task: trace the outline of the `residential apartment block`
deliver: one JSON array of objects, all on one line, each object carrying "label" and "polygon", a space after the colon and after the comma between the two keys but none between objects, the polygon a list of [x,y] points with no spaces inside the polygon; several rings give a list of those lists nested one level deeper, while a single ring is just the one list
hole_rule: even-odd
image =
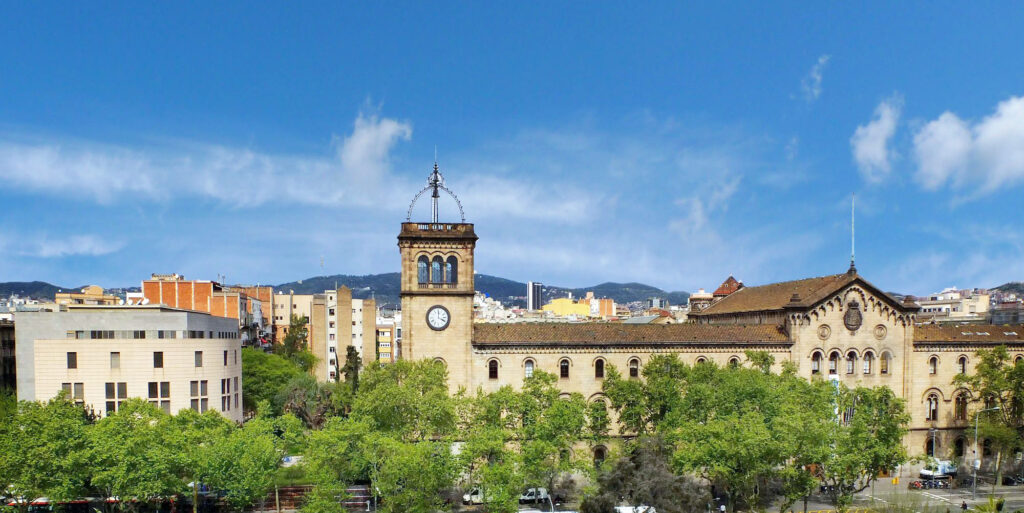
[{"label": "residential apartment block", "polygon": [[351,290],[347,287],[343,286],[335,290],[330,290],[311,296],[309,342],[310,349],[319,360],[313,374],[320,380],[337,380],[340,374],[340,369],[345,363],[348,346],[354,346],[364,365],[377,359],[376,320],[376,305],[374,299],[353,299]]},{"label": "residential apartment block", "polygon": [[219,283],[207,280],[187,280],[180,274],[153,274],[150,280],[142,281],[142,293],[147,303],[165,305],[169,307],[208,313],[217,317],[233,318],[237,321],[239,333],[243,343],[256,340],[261,335],[262,315],[263,307],[257,298],[248,296],[244,291],[223,286]]},{"label": "residential apartment block", "polygon": [[189,408],[202,412],[212,409],[237,422],[242,421],[241,347],[237,323],[234,319],[158,305],[132,306],[72,306],[59,312],[16,312],[15,317],[17,392],[19,400],[48,400],[63,390],[73,400],[99,415],[112,414],[127,398],[142,398],[170,413]]}]

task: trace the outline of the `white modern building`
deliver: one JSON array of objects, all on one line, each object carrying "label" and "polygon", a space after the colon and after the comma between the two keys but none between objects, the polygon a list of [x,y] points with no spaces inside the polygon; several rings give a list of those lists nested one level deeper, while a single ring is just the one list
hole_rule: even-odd
[{"label": "white modern building", "polygon": [[921,308],[918,314],[918,322],[944,321],[957,322],[985,322],[989,313],[990,295],[976,290],[963,290],[952,287],[945,289],[941,292],[916,300]]},{"label": "white modern building", "polygon": [[241,347],[237,320],[157,305],[121,306],[69,305],[65,310],[49,312],[16,312],[15,317],[18,400],[48,400],[64,389],[71,399],[100,415],[112,414],[126,398],[142,398],[170,413],[189,408],[202,412],[212,409],[237,422],[242,421]]}]

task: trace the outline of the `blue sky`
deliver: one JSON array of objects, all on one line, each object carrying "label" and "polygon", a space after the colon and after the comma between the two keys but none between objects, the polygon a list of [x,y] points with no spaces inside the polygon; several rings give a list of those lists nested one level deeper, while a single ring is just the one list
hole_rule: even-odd
[{"label": "blue sky", "polygon": [[[922,294],[946,287],[992,286],[1024,278],[1024,58],[1024,15],[1017,4],[890,3],[837,5],[722,3],[709,7],[680,3],[382,3],[179,3],[160,5],[7,2],[0,23],[0,281],[39,279],[65,285],[132,286],[153,272],[178,272],[197,279],[226,275],[229,282],[276,283],[322,274],[395,272],[399,263],[395,237],[411,197],[423,186],[437,148],[440,165],[479,233],[477,271],[570,287],[608,281],[641,281],[674,291],[714,287],[730,274],[751,284],[842,272],[849,265],[849,196],[857,194],[857,265],[861,273],[883,289]],[[454,215],[454,204],[441,202],[442,217]],[[413,217],[429,216],[425,202]]]}]

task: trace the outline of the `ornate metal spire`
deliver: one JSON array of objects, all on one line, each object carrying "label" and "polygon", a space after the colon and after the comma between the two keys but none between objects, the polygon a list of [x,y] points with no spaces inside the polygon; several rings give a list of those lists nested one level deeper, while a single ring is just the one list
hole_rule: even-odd
[{"label": "ornate metal spire", "polygon": [[411,218],[412,212],[417,200],[427,191],[431,191],[432,207],[432,223],[437,223],[439,218],[438,201],[440,197],[440,192],[444,191],[452,197],[458,207],[461,220],[461,222],[465,222],[464,212],[461,203],[454,193],[445,187],[443,175],[440,173],[438,163],[435,161],[433,169],[427,180],[427,186],[418,192],[410,204],[407,214],[407,222],[411,222]]}]

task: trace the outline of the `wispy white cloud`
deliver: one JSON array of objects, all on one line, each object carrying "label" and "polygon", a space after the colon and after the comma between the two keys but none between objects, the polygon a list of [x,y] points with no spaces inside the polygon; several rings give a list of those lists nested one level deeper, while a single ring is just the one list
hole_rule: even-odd
[{"label": "wispy white cloud", "polygon": [[913,143],[917,166],[914,178],[926,189],[935,190],[947,184],[958,189],[967,189],[970,196],[977,197],[991,193],[1001,188],[1024,183],[1024,97],[1011,97],[997,105],[992,114],[975,123],[967,122],[951,112],[945,112],[936,119],[927,123],[915,133]]},{"label": "wispy white cloud", "polygon": [[831,57],[830,55],[821,55],[817,60],[808,73],[801,81],[801,91],[806,102],[811,104],[820,97],[822,90],[823,72]]},{"label": "wispy white cloud", "polygon": [[396,144],[411,137],[411,123],[381,117],[374,113],[361,113],[355,120],[351,134],[334,140],[334,156],[313,157],[269,154],[243,148],[191,143],[142,149],[120,147],[100,143],[51,141],[21,142],[0,139],[0,177],[8,187],[58,196],[79,198],[109,204],[125,196],[132,196],[163,201],[182,196],[206,197],[232,206],[261,205],[270,201],[314,205],[375,205],[387,207],[390,195],[378,194],[385,183],[394,183],[389,156]]},{"label": "wispy white cloud", "polygon": [[880,103],[876,108],[872,120],[866,124],[858,126],[850,140],[853,157],[861,174],[866,181],[878,183],[887,177],[891,170],[891,163],[896,154],[890,147],[890,142],[894,135],[901,113],[903,101],[901,96],[896,94]]},{"label": "wispy white cloud", "polygon": [[63,236],[56,236],[48,234],[8,234],[0,237],[0,252],[12,255],[42,258],[58,258],[74,256],[103,256],[119,251],[125,246],[121,240],[109,240],[96,235],[87,234]]}]

